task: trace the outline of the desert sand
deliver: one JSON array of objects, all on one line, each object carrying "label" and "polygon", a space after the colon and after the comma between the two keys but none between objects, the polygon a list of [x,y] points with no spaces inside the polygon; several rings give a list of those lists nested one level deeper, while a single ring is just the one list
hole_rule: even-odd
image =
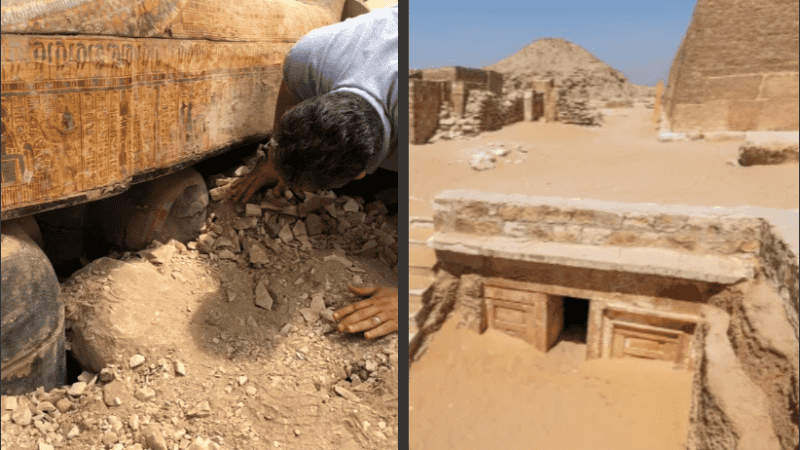
[{"label": "desert sand", "polygon": [[[584,361],[585,345],[564,340],[544,355],[524,342],[491,329],[482,335],[454,328],[452,318],[430,341],[430,346],[410,370],[410,449],[566,449],[662,450],[683,449],[688,431],[692,372],[673,369],[670,364],[642,360]],[[651,109],[640,107],[607,110],[604,126],[591,128],[556,123],[522,122],[472,138],[410,146],[410,215],[431,218],[433,197],[444,189],[466,189],[500,193],[652,203],[715,206],[754,206],[791,209],[798,208],[798,165],[739,167],[735,162],[741,140],[658,143]],[[470,168],[470,155],[493,141],[513,150],[507,156],[498,158],[496,168],[479,172]]]},{"label": "desert sand", "polygon": [[436,335],[423,357],[411,368],[409,401],[410,445],[411,450],[477,449],[536,449],[559,450],[589,449],[640,450],[682,450],[687,435],[691,393],[691,372],[672,370],[670,363],[632,360],[584,360],[585,344],[561,341],[545,355],[522,341],[491,329],[482,335],[455,327],[456,319],[451,318]]},{"label": "desert sand", "polygon": [[[798,165],[739,167],[728,163],[736,160],[741,140],[710,142],[704,140],[663,143],[656,141],[657,133],[651,121],[652,111],[640,105],[633,108],[608,110],[615,115],[606,115],[604,126],[591,128],[557,123],[519,122],[494,132],[487,132],[473,138],[410,146],[410,215],[432,217],[432,198],[442,190],[458,188],[534,196],[555,196],[616,201],[715,206],[738,206],[743,205],[793,209],[798,208]],[[469,155],[490,142],[504,143],[509,149],[518,143],[527,153],[514,152],[499,161],[496,168],[478,173],[469,167]]]}]

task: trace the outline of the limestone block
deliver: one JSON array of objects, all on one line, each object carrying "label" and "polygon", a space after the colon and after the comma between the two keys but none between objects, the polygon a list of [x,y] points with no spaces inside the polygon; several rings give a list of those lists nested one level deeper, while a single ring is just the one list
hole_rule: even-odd
[{"label": "limestone block", "polygon": [[522,216],[523,212],[523,208],[518,206],[510,205],[503,205],[498,209],[498,214],[501,219],[505,221],[513,221],[518,220]]},{"label": "limestone block", "polygon": [[532,121],[535,119],[534,114],[534,91],[528,90],[524,92],[523,100],[524,114],[524,121]]},{"label": "limestone block", "polygon": [[523,212],[522,219],[525,220],[538,222],[540,221],[554,223],[565,223],[571,220],[572,214],[572,210],[565,210],[547,205],[537,205],[539,206],[526,207]]},{"label": "limestone block", "polygon": [[729,105],[728,129],[732,131],[745,131],[756,130],[758,127],[759,118],[764,102],[763,100],[732,100]]},{"label": "limestone block", "polygon": [[599,226],[602,227],[610,227],[612,228],[621,226],[623,218],[617,214],[604,211],[592,210],[575,210],[571,216],[571,221],[578,224]]},{"label": "limestone block", "polygon": [[457,217],[455,221],[455,231],[462,233],[482,235],[500,235],[503,229],[503,224],[498,220],[488,220],[470,219],[459,217]]},{"label": "limestone block", "polygon": [[730,99],[753,100],[758,97],[763,79],[763,75],[758,74],[756,75],[734,76],[718,77],[710,77],[706,79],[705,94],[705,101],[715,100]]},{"label": "limestone block", "polygon": [[766,100],[759,115],[758,130],[767,131],[779,131],[796,130],[800,129],[800,112],[798,106],[798,97],[788,97],[784,98],[777,98]]},{"label": "limestone block", "polygon": [[478,202],[469,202],[460,209],[457,213],[462,216],[472,218],[478,218],[487,216],[490,212],[489,208],[486,204]]},{"label": "limestone block", "polygon": [[553,233],[553,240],[558,242],[575,243],[581,243],[582,229],[580,226],[570,225],[555,225],[552,227]]},{"label": "limestone block", "polygon": [[800,95],[798,89],[798,85],[800,81],[799,73],[773,73],[765,75],[759,98],[784,98],[791,97],[796,98]]},{"label": "limestone block", "polygon": [[702,130],[726,130],[728,125],[728,115],[729,111],[728,100],[717,100],[708,102],[701,104],[676,104],[674,108],[671,120],[672,124],[672,131],[678,132]]},{"label": "limestone block", "polygon": [[653,218],[653,226],[658,229],[663,230],[669,231],[678,229],[684,225],[688,219],[688,216],[682,215],[663,214],[659,214]]}]

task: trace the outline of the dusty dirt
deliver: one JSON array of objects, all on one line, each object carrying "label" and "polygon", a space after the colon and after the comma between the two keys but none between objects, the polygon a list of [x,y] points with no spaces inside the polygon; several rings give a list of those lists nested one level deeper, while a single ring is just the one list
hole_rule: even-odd
[{"label": "dusty dirt", "polygon": [[[218,248],[201,251],[170,244],[159,247],[155,259],[132,254],[102,258],[78,271],[61,286],[69,324],[86,320],[86,312],[102,310],[96,305],[110,305],[106,312],[119,362],[96,374],[85,373],[86,389],[69,392],[70,387],[18,397],[2,397],[2,449],[52,448],[133,450],[148,449],[204,450],[209,449],[251,450],[271,448],[308,449],[397,449],[398,356],[396,332],[375,341],[336,332],[331,321],[313,312],[315,294],[320,293],[329,312],[357,299],[347,291],[347,284],[397,286],[395,261],[386,261],[384,246],[392,247],[396,256],[396,220],[372,213],[361,226],[344,218],[366,217],[361,203],[357,213],[342,210],[350,199],[341,196],[334,207],[336,216],[324,216],[327,232],[307,238],[312,247],[268,237],[264,224],[238,231],[243,251]],[[241,207],[212,201],[207,231],[224,237],[244,215]],[[255,305],[258,281],[268,279],[267,287],[274,302],[270,310]],[[247,243],[256,240],[267,243],[265,262],[253,265]],[[378,250],[361,251],[365,239],[380,239]],[[131,369],[129,359],[137,353],[145,358],[144,364]]]},{"label": "dusty dirt", "polygon": [[[633,450],[637,449],[682,450],[688,428],[692,374],[687,371],[673,371],[669,363],[629,360],[611,362],[606,360],[584,361],[585,345],[563,340],[545,355],[524,342],[492,329],[480,335],[465,329],[456,329],[457,317],[451,317],[434,337],[424,356],[410,368],[410,449],[475,449],[498,448],[508,449],[543,448],[556,450],[595,449]],[[447,417],[448,426],[442,426],[442,417]]]},{"label": "dusty dirt", "polygon": [[[511,194],[516,193],[534,196],[556,196],[617,201],[716,206],[734,206],[745,205],[794,209],[800,200],[797,165],[739,167],[735,162],[742,141],[693,141],[661,143],[656,140],[657,133],[651,121],[652,110],[641,106],[606,111],[603,127],[583,127],[558,123],[521,122],[472,138],[421,145],[410,145],[410,215],[432,217],[432,200],[441,190],[459,188]],[[470,169],[470,155],[491,142],[497,142],[512,150],[520,145],[525,153],[515,150],[499,160],[495,169],[478,172]]]}]

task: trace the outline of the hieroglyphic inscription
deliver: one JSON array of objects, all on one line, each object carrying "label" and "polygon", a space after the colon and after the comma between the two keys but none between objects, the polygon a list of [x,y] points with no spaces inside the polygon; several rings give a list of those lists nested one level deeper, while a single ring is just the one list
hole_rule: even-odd
[{"label": "hieroglyphic inscription", "polygon": [[329,9],[314,5],[278,0],[242,0],[235,2],[222,2],[214,0],[188,0],[177,19],[170,27],[173,36],[182,38],[200,37],[208,39],[242,40],[249,41],[295,41],[313,29],[338,21],[344,5],[344,0],[335,0],[330,2]]},{"label": "hieroglyphic inscription", "polygon": [[249,137],[271,132],[273,110],[282,62],[292,43],[245,43],[151,39],[123,39],[2,35],[2,208],[4,213],[16,207],[51,201],[83,191],[125,182],[136,173],[170,165]]}]

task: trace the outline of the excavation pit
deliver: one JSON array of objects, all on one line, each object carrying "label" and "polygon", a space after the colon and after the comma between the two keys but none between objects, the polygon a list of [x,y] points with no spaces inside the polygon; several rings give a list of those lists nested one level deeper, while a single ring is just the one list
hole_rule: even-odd
[{"label": "excavation pit", "polygon": [[[539,424],[539,431],[522,433],[551,449],[590,445],[592,434],[617,449],[636,441],[637,448],[769,448],[796,449],[798,441],[797,416],[798,371],[797,344],[797,245],[781,222],[760,218],[775,212],[627,204],[449,191],[436,198],[435,232],[427,244],[436,251],[436,280],[423,296],[423,307],[416,317],[417,333],[411,341],[411,436],[427,436],[411,443],[413,448],[484,448],[503,429],[515,429],[529,422]],[[470,422],[468,414],[485,415],[482,411],[495,411],[497,427]],[[505,448],[525,448],[522,442],[508,436],[501,440]],[[576,423],[563,412],[571,407],[589,411],[574,411]],[[457,418],[451,422],[437,422],[451,411]],[[442,410],[435,402],[453,404],[452,409]],[[436,402],[424,397],[436,391]],[[603,422],[600,430],[591,421]]]}]

